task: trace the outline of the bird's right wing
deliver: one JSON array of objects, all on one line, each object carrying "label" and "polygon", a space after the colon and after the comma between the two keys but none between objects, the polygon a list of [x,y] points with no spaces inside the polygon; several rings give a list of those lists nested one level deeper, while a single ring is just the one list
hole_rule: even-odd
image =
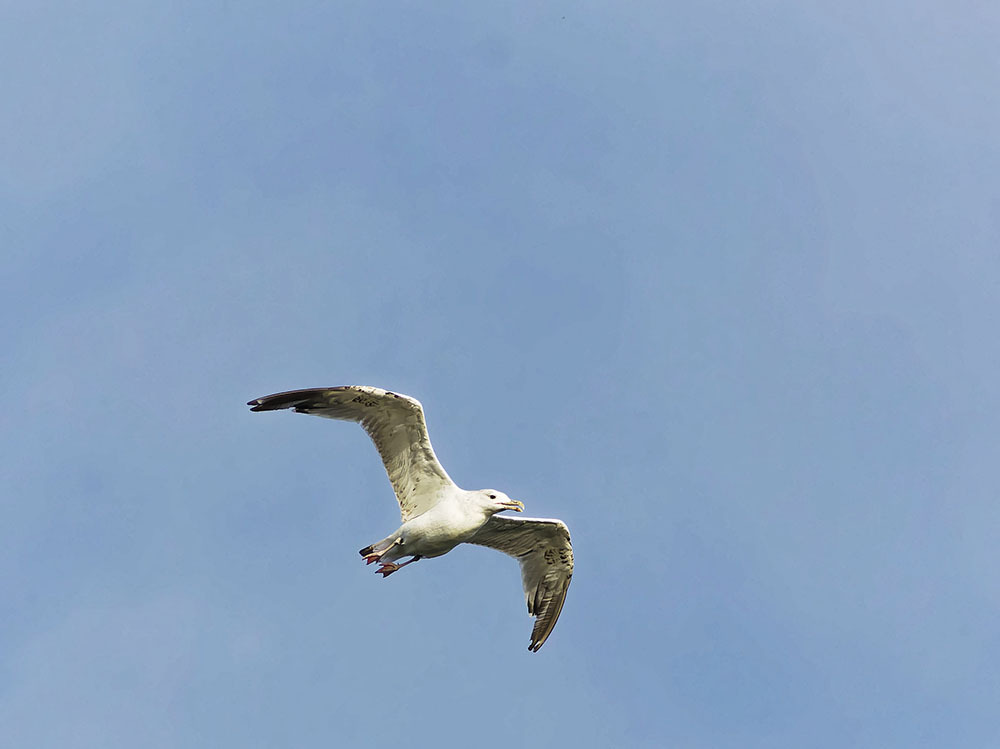
[{"label": "bird's right wing", "polygon": [[573,553],[568,528],[563,522],[553,519],[518,518],[494,514],[469,542],[493,548],[518,559],[521,567],[522,581],[529,615],[536,617],[528,649],[536,653],[551,633],[561,613],[573,572]]},{"label": "bird's right wing", "polygon": [[292,391],[260,397],[249,402],[252,412],[287,409],[328,418],[358,422],[370,436],[380,455],[400,506],[401,517],[404,522],[422,514],[436,503],[444,490],[454,484],[435,456],[428,436],[421,404],[416,399],[369,386],[346,386]]}]

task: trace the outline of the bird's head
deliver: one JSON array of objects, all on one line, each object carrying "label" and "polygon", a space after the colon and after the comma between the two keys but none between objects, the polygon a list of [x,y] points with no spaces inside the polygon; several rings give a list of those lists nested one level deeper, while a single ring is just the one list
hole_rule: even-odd
[{"label": "bird's head", "polygon": [[504,493],[496,490],[487,489],[479,492],[480,497],[486,510],[492,514],[494,514],[508,510],[512,510],[518,512],[522,512],[524,508],[523,502],[512,500]]}]

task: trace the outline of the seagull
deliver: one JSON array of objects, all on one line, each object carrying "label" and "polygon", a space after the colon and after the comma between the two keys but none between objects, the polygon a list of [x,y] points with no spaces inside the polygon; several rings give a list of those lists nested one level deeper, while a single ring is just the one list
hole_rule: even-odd
[{"label": "seagull", "polygon": [[431,446],[420,402],[412,397],[371,386],[344,386],[287,391],[258,398],[247,402],[253,412],[288,409],[327,418],[357,422],[365,429],[380,455],[399,504],[402,524],[395,532],[359,551],[366,564],[380,563],[376,572],[385,577],[420,559],[442,556],[463,542],[493,548],[519,560],[528,613],[535,618],[528,651],[537,652],[549,637],[560,615],[572,576],[574,560],[568,527],[558,519],[502,517],[504,511],[523,512],[524,504],[497,490],[466,491],[457,486],[443,469]]}]

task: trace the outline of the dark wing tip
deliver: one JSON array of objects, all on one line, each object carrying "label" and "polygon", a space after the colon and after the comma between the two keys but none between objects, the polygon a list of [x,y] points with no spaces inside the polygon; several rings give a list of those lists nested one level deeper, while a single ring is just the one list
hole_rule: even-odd
[{"label": "dark wing tip", "polygon": [[251,407],[251,411],[256,412],[274,410],[287,407],[283,405],[275,405],[273,402],[269,403],[269,397],[262,397],[247,402],[247,405]]},{"label": "dark wing tip", "polygon": [[531,641],[527,649],[532,652],[538,652],[547,640],[553,628],[548,626],[547,631],[538,631],[532,633]]},{"label": "dark wing tip", "polygon": [[251,410],[256,412],[263,411],[279,410],[298,407],[307,404],[313,404],[325,394],[332,390],[338,390],[342,388],[314,388],[310,389],[283,392],[259,397],[247,402],[247,405],[251,406]]}]

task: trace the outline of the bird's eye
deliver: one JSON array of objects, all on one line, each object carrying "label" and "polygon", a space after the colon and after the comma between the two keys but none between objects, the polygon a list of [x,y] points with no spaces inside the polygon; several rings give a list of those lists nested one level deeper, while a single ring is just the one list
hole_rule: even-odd
[{"label": "bird's eye", "polygon": [[496,499],[496,495],[494,494],[490,494],[487,496],[491,499]]}]

